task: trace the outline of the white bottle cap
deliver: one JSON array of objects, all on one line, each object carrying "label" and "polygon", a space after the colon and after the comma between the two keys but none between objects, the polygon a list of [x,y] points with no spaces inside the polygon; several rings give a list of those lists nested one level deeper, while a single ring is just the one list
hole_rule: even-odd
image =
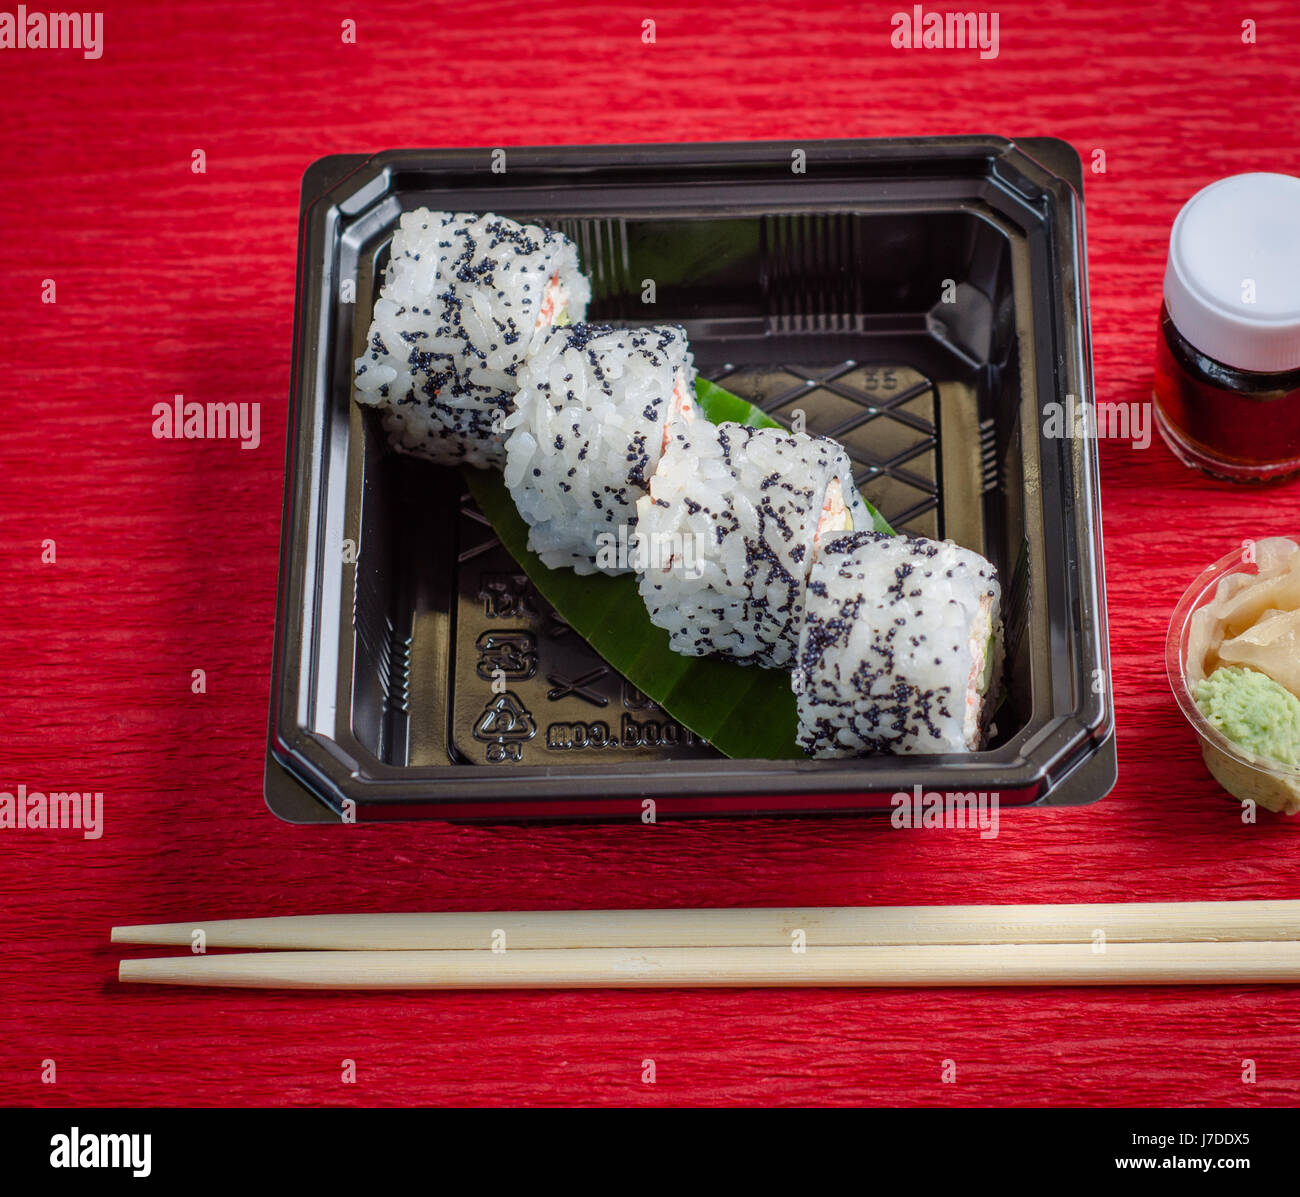
[{"label": "white bottle cap", "polygon": [[1300,178],[1276,173],[1249,173],[1226,177],[1202,189],[1186,203],[1173,224],[1164,288],[1165,303],[1176,329],[1201,353],[1224,364],[1245,371],[1273,373],[1300,369]]}]

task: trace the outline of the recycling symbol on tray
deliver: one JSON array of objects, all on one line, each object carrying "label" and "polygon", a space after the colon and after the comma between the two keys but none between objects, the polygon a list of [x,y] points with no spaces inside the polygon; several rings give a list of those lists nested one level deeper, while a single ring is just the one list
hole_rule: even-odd
[{"label": "recycling symbol on tray", "polygon": [[478,741],[500,744],[525,741],[536,735],[537,727],[532,715],[513,692],[507,690],[493,698],[486,706],[475,724],[473,735]]}]

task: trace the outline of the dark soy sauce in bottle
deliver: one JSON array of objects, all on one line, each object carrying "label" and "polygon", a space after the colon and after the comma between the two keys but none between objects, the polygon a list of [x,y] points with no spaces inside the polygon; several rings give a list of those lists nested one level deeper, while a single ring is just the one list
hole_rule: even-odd
[{"label": "dark soy sauce in bottle", "polygon": [[1159,326],[1154,387],[1156,422],[1164,440],[1183,463],[1237,481],[1273,481],[1300,475],[1300,179],[1278,174],[1257,173],[1228,177],[1198,192],[1180,212],[1172,232]]}]

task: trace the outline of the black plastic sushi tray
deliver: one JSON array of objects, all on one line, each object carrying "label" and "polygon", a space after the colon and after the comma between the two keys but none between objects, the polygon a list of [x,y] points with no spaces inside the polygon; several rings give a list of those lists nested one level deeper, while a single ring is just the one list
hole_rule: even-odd
[{"label": "black plastic sushi tray", "polygon": [[[266,781],[268,805],[288,821],[641,819],[651,797],[657,817],[891,812],[896,793],[997,795],[998,806],[1087,803],[1105,796],[1116,777],[1095,444],[1045,435],[1045,404],[1092,401],[1081,168],[1074,150],[1057,140],[968,137],[864,141],[510,149],[504,175],[491,149],[406,151],[324,157],[303,178],[294,356]],[[422,207],[497,213],[559,228],[576,241],[594,288],[589,320],[685,324],[700,372],[788,423],[797,409],[811,432],[833,434],[851,453],[860,490],[897,528],[954,540],[992,559],[1003,580],[1006,659],[994,737],[980,753],[807,761],[729,760],[690,734],[621,678],[548,608],[474,506],[458,473],[389,451],[375,414],[351,402],[352,362],[360,351],[391,234],[402,211]],[[494,668],[511,677],[508,697],[491,689]],[[643,304],[644,279],[656,280],[653,314]]]}]

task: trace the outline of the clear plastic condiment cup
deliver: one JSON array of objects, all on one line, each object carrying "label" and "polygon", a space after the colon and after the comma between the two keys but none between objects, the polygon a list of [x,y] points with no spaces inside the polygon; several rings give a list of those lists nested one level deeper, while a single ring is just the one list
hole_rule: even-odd
[{"label": "clear plastic condiment cup", "polygon": [[1201,573],[1183,594],[1173,613],[1166,638],[1166,664],[1169,682],[1180,709],[1198,736],[1204,761],[1211,774],[1227,792],[1241,800],[1250,800],[1267,809],[1289,814],[1300,814],[1300,770],[1253,754],[1227,738],[1204,717],[1192,694],[1187,672],[1188,641],[1193,613],[1214,600],[1220,581],[1228,575],[1238,573],[1257,574],[1258,566],[1242,548],[1227,554]]}]

